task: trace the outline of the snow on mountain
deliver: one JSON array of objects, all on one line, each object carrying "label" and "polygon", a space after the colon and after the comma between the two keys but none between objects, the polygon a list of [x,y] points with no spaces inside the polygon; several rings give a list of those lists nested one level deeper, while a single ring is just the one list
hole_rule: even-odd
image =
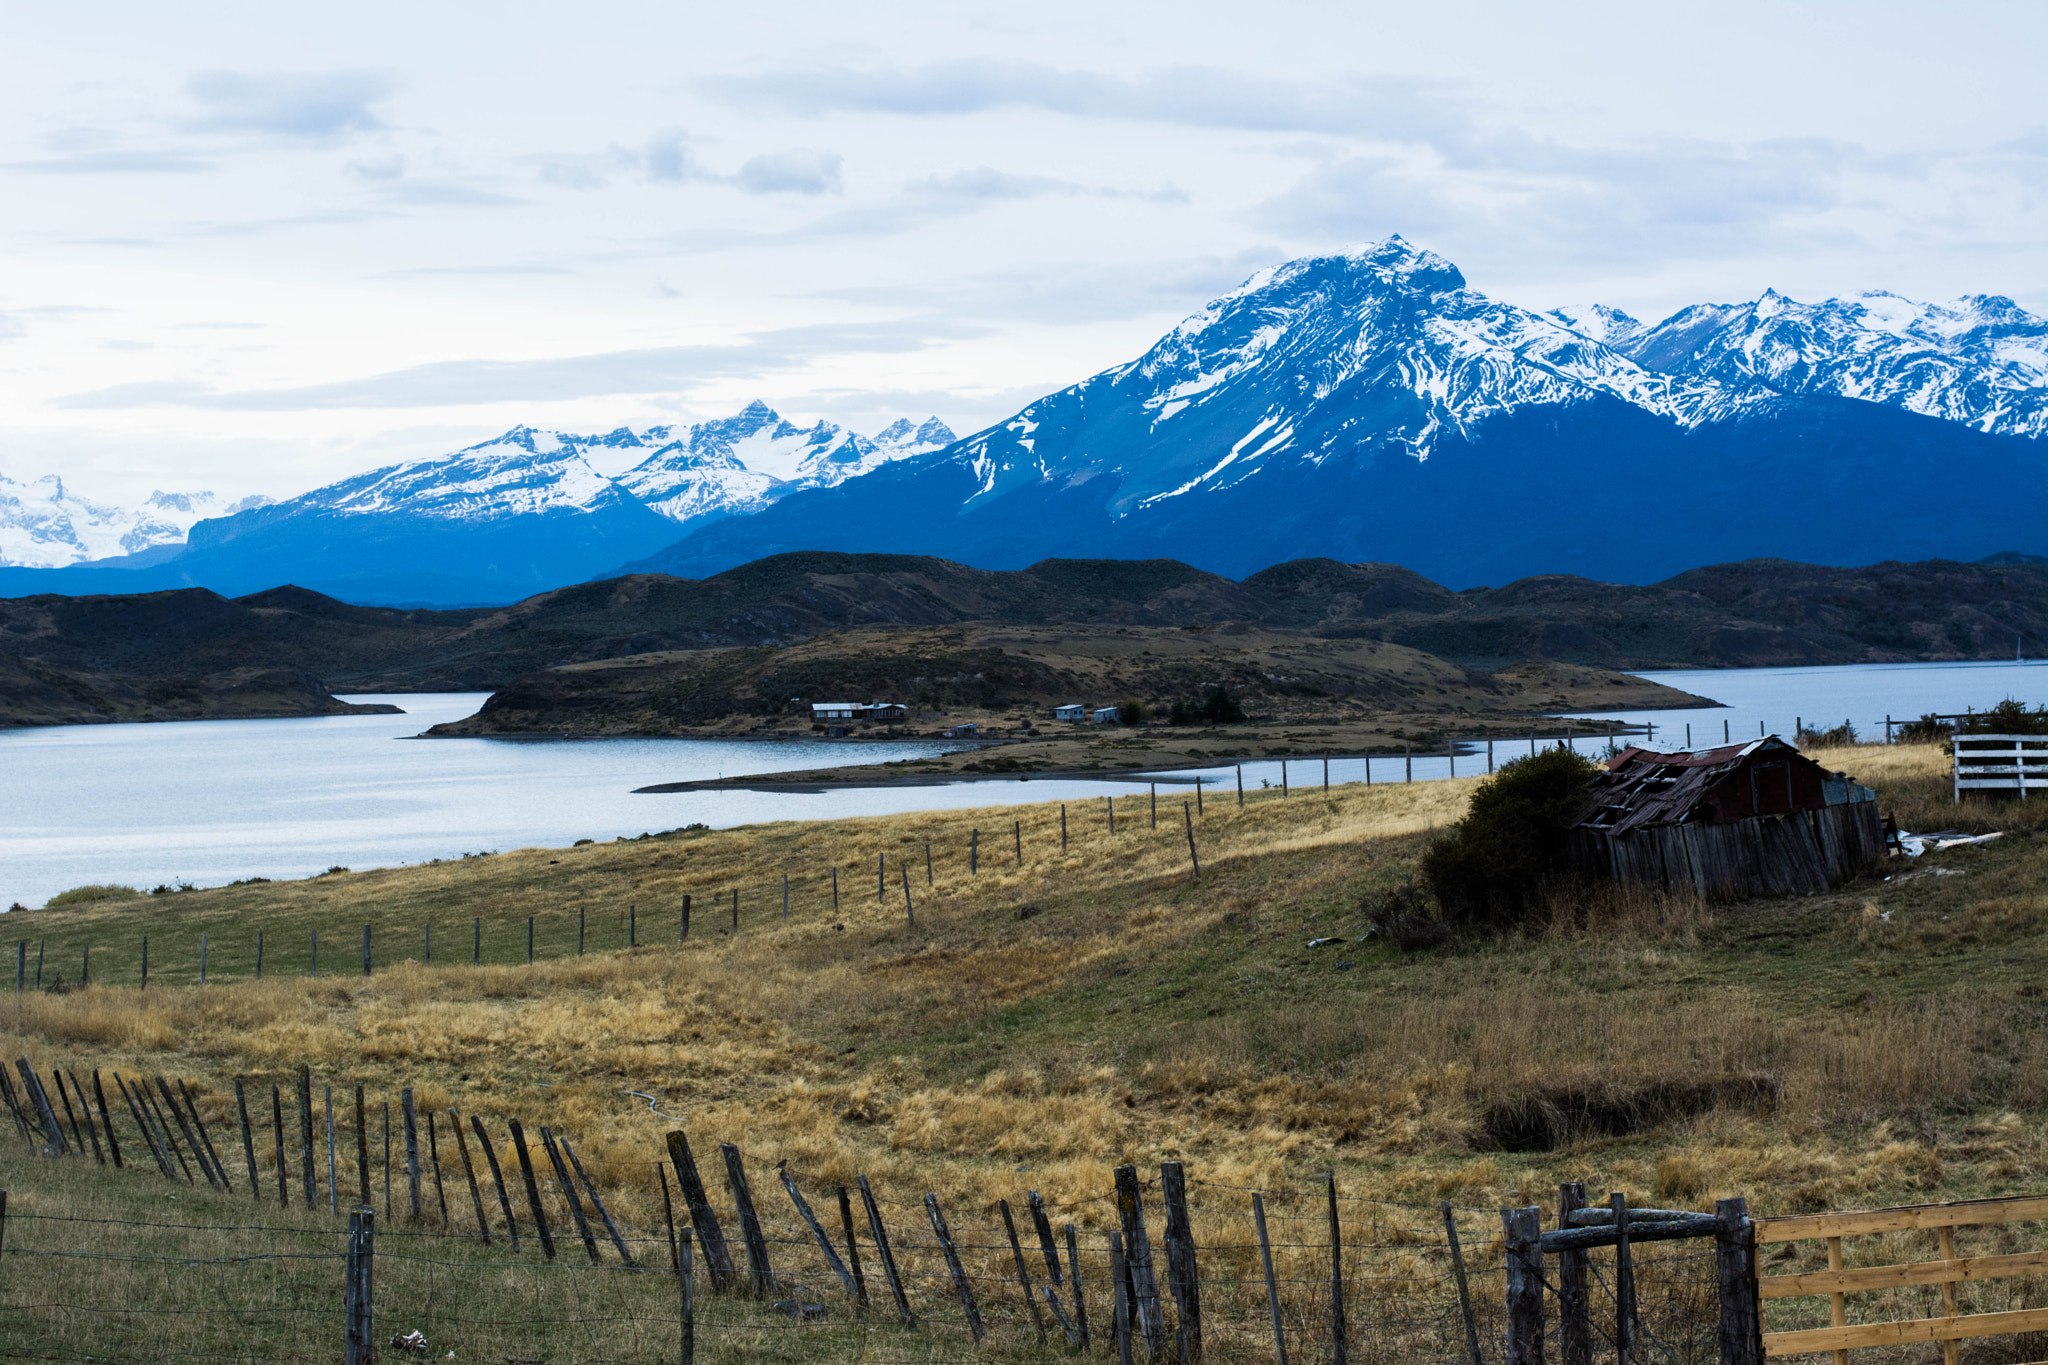
[{"label": "snow on mountain", "polygon": [[955,435],[935,416],[918,427],[901,418],[871,440],[824,420],[807,429],[790,423],[758,399],[733,417],[696,424],[678,433],[661,428],[668,441],[620,477],[620,483],[651,508],[680,523],[757,511],[787,493],[808,488],[833,487],[887,463],[951,443]]},{"label": "snow on mountain", "polygon": [[1656,325],[1608,342],[1658,372],[1733,385],[1761,385],[1784,394],[1831,395],[1882,403],[1993,433],[2037,437],[2048,433],[2048,322],[2001,296],[1971,295],[1944,305],[1922,303],[1879,290],[1808,305],[1770,290],[1752,303],[1688,306]]},{"label": "snow on mountain", "polygon": [[[1674,336],[1607,307],[1534,312],[1477,293],[1444,257],[1393,238],[1265,269],[1177,326],[1141,356],[1041,398],[979,433],[837,485],[782,497],[753,515],[694,527],[682,541],[629,568],[701,576],[780,551],[835,549],[934,554],[996,569],[1061,558],[1168,556],[1234,575],[1303,555],[1400,563],[1445,583],[1466,584],[1561,571],[1639,583],[1696,564],[1761,555],[1812,558],[1834,543],[1818,529],[1861,511],[1854,561],[1986,553],[2037,534],[2048,495],[2035,445],[1959,424],[1929,424],[1882,402],[1854,403],[1761,380],[1754,366],[1667,367],[1650,341]],[[1865,300],[1866,333],[1983,354],[2018,375],[2036,354],[2037,322],[2000,299],[1910,313]],[[1962,528],[1905,512],[1899,500],[1935,473],[2019,491],[1981,523]],[[1699,336],[1712,340],[1730,325],[1723,312],[1693,310]],[[1636,529],[1630,514],[1656,517],[1655,534]]]},{"label": "snow on mountain", "polygon": [[140,507],[129,509],[92,501],[67,488],[60,476],[48,475],[23,484],[0,474],[0,566],[59,567],[81,562],[130,555],[159,546],[182,544],[191,526],[204,518],[261,506],[271,501],[260,494],[227,504],[210,492],[180,493],[155,490]]},{"label": "snow on mountain", "polygon": [[1546,315],[1563,323],[1571,329],[1596,341],[1626,352],[1631,343],[1645,330],[1645,324],[1624,311],[1601,304],[1560,307],[1552,310]]},{"label": "snow on mountain", "polygon": [[601,474],[584,458],[583,448],[603,442],[618,443],[619,433],[600,438],[580,437],[519,426],[498,437],[447,456],[392,465],[330,484],[277,506],[344,515],[367,515],[395,512],[433,520],[474,521],[555,512],[585,512],[617,502],[623,495],[617,483]]},{"label": "snow on mountain", "polygon": [[[1112,508],[1120,513],[1165,500],[1234,487],[1277,464],[1315,464],[1375,451],[1426,461],[1441,438],[1469,439],[1484,423],[1521,410],[1614,399],[1687,426],[1731,413],[1748,400],[1721,384],[1654,372],[1556,316],[1535,313],[1473,292],[1453,264],[1396,236],[1337,255],[1302,259],[1264,271],[1184,321],[1144,356],[1045,399],[960,444],[954,458],[972,463],[983,499],[1040,478],[1116,475],[1122,485]],[[1099,434],[1080,447],[1048,445],[1037,432],[1042,424],[1064,427],[1082,409],[1094,416]],[[1100,432],[1138,412],[1146,415],[1145,431]]]}]

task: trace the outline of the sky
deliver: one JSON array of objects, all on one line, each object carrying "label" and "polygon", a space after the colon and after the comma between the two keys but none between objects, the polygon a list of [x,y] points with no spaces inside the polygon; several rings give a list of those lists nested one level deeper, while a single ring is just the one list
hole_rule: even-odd
[{"label": "sky", "polygon": [[84,493],[125,504],[158,489],[287,496],[378,465],[450,452],[519,424],[581,432],[725,416],[758,396],[799,422],[826,418],[869,433],[899,416],[939,415],[963,434],[1144,349],[1170,326],[1263,265],[1398,233],[1457,262],[1474,289],[1531,307],[1600,301],[1653,320],[1691,302],[1751,299],[1768,287],[1807,300],[1879,288],[1927,300],[1993,292],[2048,313],[2048,7],[2035,3],[1574,3],[776,4],[125,4],[0,4],[0,476],[56,474]]}]

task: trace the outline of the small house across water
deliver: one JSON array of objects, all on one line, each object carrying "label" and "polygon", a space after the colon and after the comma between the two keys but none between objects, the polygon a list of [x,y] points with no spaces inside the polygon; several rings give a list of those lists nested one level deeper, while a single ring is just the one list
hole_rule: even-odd
[{"label": "small house across water", "polygon": [[1609,771],[1593,780],[1591,807],[1569,834],[1572,862],[1583,873],[1722,899],[1821,892],[1884,858],[1884,836],[1873,791],[1841,773],[1831,773],[1776,736],[1708,749],[1664,753],[1630,746],[1608,762]]}]

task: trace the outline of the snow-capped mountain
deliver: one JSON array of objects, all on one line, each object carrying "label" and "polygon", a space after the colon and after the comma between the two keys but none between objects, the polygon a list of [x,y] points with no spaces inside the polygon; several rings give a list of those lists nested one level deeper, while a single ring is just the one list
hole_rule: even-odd
[{"label": "snow-capped mountain", "polygon": [[91,500],[68,488],[59,476],[47,475],[23,484],[0,474],[0,565],[46,568],[136,554],[153,548],[181,544],[196,521],[268,504],[269,498],[258,495],[228,504],[210,492],[181,493],[156,490],[138,508],[124,508]]},{"label": "snow-capped mountain", "polygon": [[[787,549],[886,550],[940,554],[986,567],[1021,567],[1046,556],[1170,557],[1236,574],[1302,555],[1397,562],[1456,586],[1562,570],[1638,582],[1704,563],[1761,555],[1862,563],[1883,558],[1970,557],[2037,540],[2048,519],[2048,446],[1814,388],[1770,385],[1749,372],[1665,366],[1640,321],[1606,307],[1539,314],[1474,292],[1451,262],[1395,237],[1346,252],[1298,260],[1262,272],[1180,324],[1142,356],[1032,403],[1010,418],[938,451],[898,461],[834,488],[794,492],[754,516],[701,527],[665,552],[629,566],[696,576]],[[1967,479],[2017,493],[1966,524],[1925,516],[1915,491],[1933,480]],[[1980,343],[2015,375],[2024,367],[2029,323],[2009,316],[2000,340]]]},{"label": "snow-capped mountain", "polygon": [[1994,433],[2038,437],[2048,433],[2048,322],[2001,296],[1970,295],[1945,305],[1921,303],[1879,290],[1808,305],[1770,290],[1752,303],[1691,305],[1652,327],[1604,306],[1559,311],[1554,315],[1654,370],[1681,377],[1756,386],[1787,394],[1825,394],[1882,403]]},{"label": "snow-capped mountain", "polygon": [[[87,591],[135,591],[195,583],[238,594],[292,580],[361,601],[496,602],[580,579],[673,542],[693,523],[759,510],[793,490],[825,488],[952,441],[953,433],[934,417],[918,427],[903,419],[888,428],[889,439],[872,441],[828,422],[798,428],[758,401],[734,417],[687,426],[620,427],[598,436],[520,427],[451,454],[374,469],[281,502],[209,510],[206,495],[158,495],[149,508],[157,520],[140,524],[83,504],[56,512],[25,502],[20,537],[52,539],[66,526],[91,525],[101,537],[67,558],[15,556],[7,536],[9,504],[0,500],[0,544],[13,564],[65,565],[143,548],[137,526],[168,552],[149,563],[85,567],[97,576]],[[4,591],[64,591],[67,583],[28,581],[16,572]],[[130,543],[107,549],[125,527]]]},{"label": "snow-capped mountain", "polygon": [[679,523],[692,525],[708,518],[752,513],[794,490],[835,486],[889,462],[952,443],[955,434],[935,416],[919,426],[901,418],[871,440],[825,420],[805,429],[790,423],[758,399],[732,418],[705,422],[680,430],[652,428],[647,436],[664,438],[658,449],[619,478],[620,483],[651,508]]}]

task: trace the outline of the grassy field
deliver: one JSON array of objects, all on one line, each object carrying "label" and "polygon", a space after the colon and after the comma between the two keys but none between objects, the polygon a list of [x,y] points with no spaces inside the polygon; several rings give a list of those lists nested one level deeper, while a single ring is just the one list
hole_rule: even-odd
[{"label": "grassy field", "polygon": [[[1111,1224],[1109,1166],[1185,1159],[1219,1241],[1241,1243],[1245,1188],[1280,1191],[1282,1211],[1308,1215],[1314,1179],[1333,1169],[1347,1195],[1415,1204],[1551,1203],[1563,1178],[1669,1206],[1740,1193],[1765,1214],[2038,1190],[2048,1159],[2040,1122],[2048,1103],[2048,845],[2041,806],[1950,805],[1944,756],[1931,748],[1872,746],[1817,755],[1871,783],[1906,828],[2007,829],[2005,838],[1892,865],[1823,897],[1732,905],[1613,895],[1561,901],[1525,932],[1409,951],[1365,932],[1435,829],[1459,816],[1471,781],[1259,795],[1243,810],[1211,793],[1194,828],[1203,876],[1193,879],[1178,795],[1153,828],[1143,796],[1120,801],[1113,836],[1101,802],[1069,807],[1064,851],[1057,807],[1035,806],[706,832],[28,912],[6,922],[70,982],[91,944],[89,988],[0,995],[0,1034],[9,1058],[190,1077],[224,1132],[234,1076],[281,1083],[303,1062],[339,1096],[361,1081],[379,1098],[412,1086],[424,1107],[518,1117],[571,1134],[622,1223],[658,1228],[660,1135],[675,1115],[704,1155],[720,1140],[745,1149],[762,1199],[778,1159],[818,1191],[865,1173],[911,1220],[926,1189],[984,1231],[996,1201],[1036,1189],[1091,1236]],[[33,1193],[44,1178],[10,1140],[0,1173]],[[372,925],[377,970],[360,975],[363,924]],[[694,899],[690,941],[675,942],[684,894]],[[251,980],[256,933],[265,934],[265,979]],[[137,990],[143,934],[150,936],[150,986]],[[469,965],[475,919],[482,918],[484,966]],[[643,945],[624,949],[629,904]],[[305,976],[316,929],[322,976]],[[204,934],[210,983],[195,982]],[[539,961],[524,964],[529,915]]]}]

